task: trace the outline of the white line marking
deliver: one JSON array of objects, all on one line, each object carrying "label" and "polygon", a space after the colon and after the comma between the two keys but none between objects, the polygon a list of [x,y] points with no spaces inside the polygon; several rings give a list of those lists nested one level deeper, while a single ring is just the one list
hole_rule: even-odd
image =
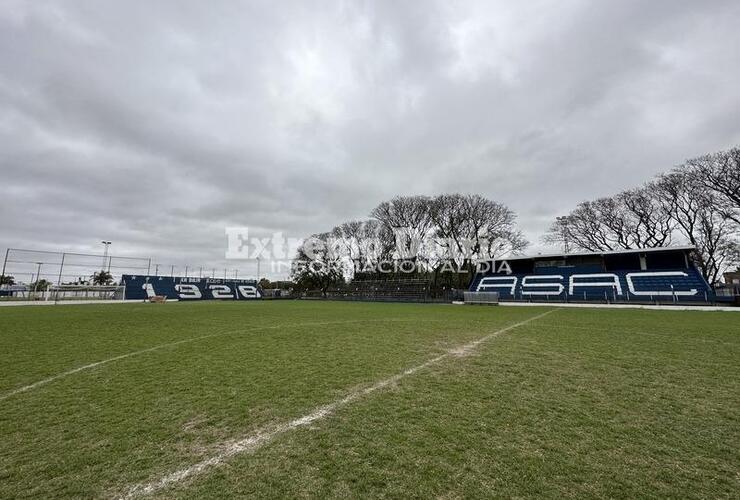
[{"label": "white line marking", "polygon": [[15,395],[34,389],[79,372],[120,360],[154,351],[165,348],[214,337],[240,334],[264,330],[297,327],[364,322],[395,321],[401,322],[410,321],[436,321],[434,320],[428,320],[397,318],[384,318],[380,319],[348,320],[319,322],[310,322],[281,325],[259,327],[248,329],[231,330],[227,332],[216,333],[189,338],[173,342],[161,344],[137,351],[131,352],[78,367],[12,390],[4,394],[0,395],[0,402]]},{"label": "white line marking", "polygon": [[407,369],[395,375],[377,382],[367,388],[352,392],[340,399],[317,408],[305,415],[286,423],[269,425],[242,439],[227,442],[217,447],[223,451],[211,457],[188,467],[178,470],[150,483],[136,485],[130,488],[127,494],[120,498],[129,499],[152,494],[169,486],[201,473],[207,469],[221,464],[235,455],[254,452],[280,435],[297,428],[305,426],[322,419],[330,415],[342,407],[362,397],[377,391],[397,382],[404,378],[441,361],[449,357],[458,356],[462,353],[467,353],[494,337],[543,317],[555,311],[553,309],[491,333],[477,340],[449,350],[442,354],[423,363]]}]

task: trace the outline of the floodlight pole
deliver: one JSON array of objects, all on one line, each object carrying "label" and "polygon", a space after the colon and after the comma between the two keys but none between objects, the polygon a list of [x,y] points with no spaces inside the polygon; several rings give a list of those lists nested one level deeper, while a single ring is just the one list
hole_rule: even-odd
[{"label": "floodlight pole", "polygon": [[2,274],[0,274],[0,277],[4,278],[5,276],[6,266],[9,254],[9,252],[10,248],[7,248],[6,251],[4,261],[3,263]]},{"label": "floodlight pole", "polygon": [[60,267],[58,278],[58,282],[57,285],[60,286],[61,284],[62,275],[63,271],[63,268],[65,260],[66,253],[62,253],[62,257]]},{"label": "floodlight pole", "polygon": [[259,283],[260,277],[260,264],[261,260],[260,257],[258,257],[256,258],[257,264],[257,280]]},{"label": "floodlight pole", "polygon": [[155,264],[155,276],[158,276],[159,264]]},{"label": "floodlight pole", "polygon": [[185,273],[184,271],[185,277],[186,278],[188,278],[188,267],[186,264],[185,269]]},{"label": "floodlight pole", "polygon": [[199,279],[202,279],[202,269],[204,268],[200,267],[199,270]]},{"label": "floodlight pole", "polygon": [[174,265],[171,265],[171,278],[174,277]]},{"label": "floodlight pole", "polygon": [[106,266],[106,262],[108,259],[108,249],[112,242],[104,240],[100,242],[104,245],[104,252],[102,266],[101,270],[105,270]]},{"label": "floodlight pole", "polygon": [[38,283],[40,279],[40,273],[42,265],[42,262],[36,262],[37,266],[36,280],[34,284],[34,290],[33,288],[34,295],[36,292],[38,287]]}]

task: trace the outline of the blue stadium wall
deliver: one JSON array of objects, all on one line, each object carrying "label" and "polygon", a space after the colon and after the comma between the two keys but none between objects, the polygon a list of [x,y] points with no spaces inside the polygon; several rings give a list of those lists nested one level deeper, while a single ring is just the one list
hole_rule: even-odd
[{"label": "blue stadium wall", "polygon": [[123,275],[121,283],[125,286],[125,298],[132,300],[145,300],[154,295],[165,296],[169,299],[185,300],[254,300],[262,298],[262,291],[254,280],[236,280],[205,278],[195,278],[133,275]]},{"label": "blue stadium wall", "polygon": [[[489,263],[490,270],[476,274],[468,290],[499,292],[501,300],[519,301],[602,302],[659,302],[663,303],[714,302],[716,298],[711,288],[694,266],[690,264],[688,250],[668,250],[645,253],[639,251],[610,254],[577,254],[543,258],[533,258],[502,260]],[[546,265],[554,260],[562,260],[561,265]]]}]

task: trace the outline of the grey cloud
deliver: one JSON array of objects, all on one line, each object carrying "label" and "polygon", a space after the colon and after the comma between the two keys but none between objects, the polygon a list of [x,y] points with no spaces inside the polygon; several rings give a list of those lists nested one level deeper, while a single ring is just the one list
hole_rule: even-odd
[{"label": "grey cloud", "polygon": [[711,2],[672,1],[591,3],[542,1],[520,5],[509,2],[339,2],[333,3],[203,2],[6,2],[0,8],[0,245],[97,250],[99,239],[113,239],[116,253],[153,256],[157,261],[222,266],[226,225],[250,226],[262,234],[280,230],[297,237],[328,229],[345,219],[365,217],[378,202],[397,194],[473,191],[507,203],[517,212],[526,235],[535,242],[550,220],[581,200],[639,184],[688,157],[740,143],[740,93],[735,89],[740,71],[740,5],[730,0]]}]

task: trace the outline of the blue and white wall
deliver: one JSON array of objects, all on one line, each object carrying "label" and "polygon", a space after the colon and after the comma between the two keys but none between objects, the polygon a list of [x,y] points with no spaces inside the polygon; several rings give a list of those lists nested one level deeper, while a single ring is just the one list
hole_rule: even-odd
[{"label": "blue and white wall", "polygon": [[522,300],[603,301],[673,301],[677,302],[696,301],[706,302],[712,299],[713,291],[695,268],[652,271],[625,271],[597,272],[593,270],[580,270],[576,267],[553,267],[551,268],[539,268],[533,273],[501,273],[479,274],[473,281],[469,289],[473,291],[498,291],[502,300]]},{"label": "blue and white wall", "polygon": [[139,299],[143,300],[155,296],[165,296],[169,299],[189,300],[253,300],[262,298],[262,293],[255,280],[235,280],[207,278],[194,278],[134,275],[122,275],[122,283],[125,287],[125,297],[132,300]]}]

